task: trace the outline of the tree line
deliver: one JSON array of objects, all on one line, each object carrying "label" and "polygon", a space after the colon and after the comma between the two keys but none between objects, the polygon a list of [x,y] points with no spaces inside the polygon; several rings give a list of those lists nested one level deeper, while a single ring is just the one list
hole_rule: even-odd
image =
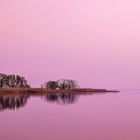
[{"label": "tree line", "polygon": [[17,87],[24,88],[29,88],[30,86],[27,82],[27,80],[22,76],[12,74],[14,75],[12,75],[0,74],[0,87],[3,88],[10,88],[8,87],[17,88],[15,87],[19,88]]},{"label": "tree line", "polygon": [[[1,72],[0,77],[0,88],[29,88],[31,87],[28,83],[26,79],[22,76],[18,75],[10,75],[2,74]],[[77,88],[79,87],[78,83],[74,80],[68,79],[59,79],[61,80],[57,80],[53,81],[55,80],[52,81],[52,80],[45,82],[41,85],[41,88],[52,89],[50,90],[64,89],[62,90],[67,89],[72,89]]]}]

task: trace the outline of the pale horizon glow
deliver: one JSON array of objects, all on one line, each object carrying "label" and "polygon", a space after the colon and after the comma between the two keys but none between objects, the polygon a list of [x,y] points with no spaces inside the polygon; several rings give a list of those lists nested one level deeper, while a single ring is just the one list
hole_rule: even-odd
[{"label": "pale horizon glow", "polygon": [[139,61],[140,57],[140,20],[139,16],[140,12],[140,1],[136,0],[73,0],[69,1],[61,0],[26,0],[22,1],[16,0],[8,0],[4,1],[0,1],[0,58],[1,68],[0,73],[5,73],[9,74],[16,73],[25,76],[26,78],[32,86],[40,86],[44,81],[52,79],[68,78],[77,80],[81,86],[85,87],[116,88],[121,88],[125,89],[132,88],[139,88],[140,84],[139,72],[140,70],[140,65]]}]

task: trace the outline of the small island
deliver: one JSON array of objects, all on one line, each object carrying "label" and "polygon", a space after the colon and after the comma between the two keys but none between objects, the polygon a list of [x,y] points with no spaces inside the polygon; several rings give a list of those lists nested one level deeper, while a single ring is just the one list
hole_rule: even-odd
[{"label": "small island", "polygon": [[62,79],[54,81],[48,81],[42,84],[40,88],[33,88],[29,85],[27,81],[23,76],[15,75],[10,75],[2,74],[1,72],[0,77],[0,93],[4,94],[5,93],[11,94],[27,93],[35,94],[56,93],[56,94],[63,93],[78,93],[82,94],[98,92],[102,93],[105,92],[120,92],[117,90],[109,90],[105,89],[87,88],[80,88],[79,84],[74,80],[68,79]]}]

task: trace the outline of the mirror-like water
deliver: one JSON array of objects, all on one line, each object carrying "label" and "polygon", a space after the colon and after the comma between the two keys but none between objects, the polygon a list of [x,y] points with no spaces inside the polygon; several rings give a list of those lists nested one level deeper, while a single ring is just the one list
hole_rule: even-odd
[{"label": "mirror-like water", "polygon": [[55,94],[29,95],[25,94],[19,95],[8,95],[0,94],[0,139],[3,140],[41,140],[77,140],[136,140],[140,140],[140,90],[131,91],[123,91],[119,93],[103,93],[80,95],[82,94]]}]

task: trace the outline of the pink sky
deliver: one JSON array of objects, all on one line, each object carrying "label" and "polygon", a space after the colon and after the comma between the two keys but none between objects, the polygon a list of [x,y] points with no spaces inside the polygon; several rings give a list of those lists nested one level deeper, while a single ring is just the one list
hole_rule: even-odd
[{"label": "pink sky", "polygon": [[0,72],[9,74],[14,73],[20,74],[25,76],[33,86],[40,86],[40,84],[46,80],[64,78],[68,78],[75,79],[79,82],[81,86],[88,87],[119,88],[139,88],[140,82],[139,71],[140,73],[140,1],[136,0],[72,0],[68,1],[64,0],[25,0],[21,1],[17,0],[0,0],[0,64],[1,62]]}]

